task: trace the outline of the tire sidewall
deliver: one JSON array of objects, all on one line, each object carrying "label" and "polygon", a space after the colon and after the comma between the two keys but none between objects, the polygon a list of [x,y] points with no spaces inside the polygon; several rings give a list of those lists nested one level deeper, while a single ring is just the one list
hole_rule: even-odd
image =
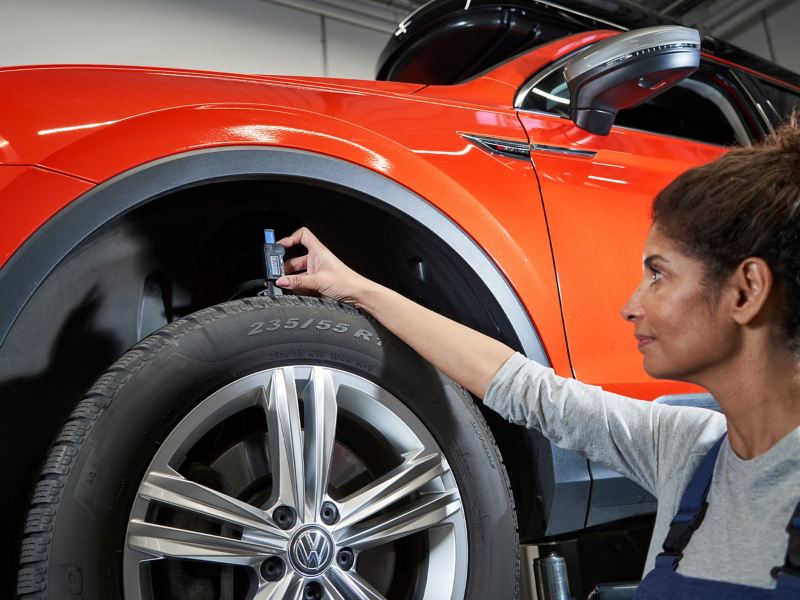
[{"label": "tire sidewall", "polygon": [[444,452],[459,488],[468,530],[469,562],[466,598],[515,599],[518,571],[516,524],[511,495],[501,458],[487,426],[467,394],[378,324],[349,306],[315,299],[288,297],[241,300],[206,309],[163,329],[121,358],[87,395],[103,411],[72,461],[64,484],[51,537],[47,565],[48,597],[62,599],[122,598],[122,551],[131,507],[144,474],[157,449],[184,416],[202,400],[225,385],[255,372],[287,365],[320,365],[344,370],[372,381],[394,395],[420,419]]}]

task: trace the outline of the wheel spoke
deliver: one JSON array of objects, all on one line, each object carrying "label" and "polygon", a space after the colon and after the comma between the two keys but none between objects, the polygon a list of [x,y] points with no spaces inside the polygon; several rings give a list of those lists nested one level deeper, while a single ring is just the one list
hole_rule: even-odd
[{"label": "wheel spoke", "polygon": [[456,490],[427,494],[408,506],[369,521],[364,521],[339,530],[335,536],[338,547],[348,546],[358,550],[386,543],[430,528],[440,524],[461,509],[461,502]]},{"label": "wheel spoke", "polygon": [[263,545],[212,534],[203,533],[140,521],[141,520],[131,520],[128,529],[128,545],[132,548],[146,553],[155,558],[175,558],[230,565],[254,565],[263,560],[269,551]]},{"label": "wheel spoke", "polygon": [[304,520],[304,484],[302,442],[298,402],[293,371],[291,367],[275,369],[271,379],[268,396],[262,391],[262,403],[266,411],[268,423],[270,460],[273,471],[273,490],[270,505],[287,505],[295,510],[300,521]]},{"label": "wheel spoke", "polygon": [[406,460],[401,465],[342,501],[340,508],[340,520],[334,530],[339,530],[366,519],[406,496],[418,490],[446,472],[448,468],[441,455],[435,453],[422,456],[419,452],[405,456]]},{"label": "wheel spoke", "polygon": [[139,491],[139,497],[166,504],[201,515],[215,522],[234,525],[246,530],[254,530],[260,532],[259,539],[265,539],[265,543],[269,545],[270,538],[274,538],[275,549],[285,547],[289,535],[272,525],[264,511],[230,496],[189,480],[173,471],[169,473],[150,472],[144,479]]},{"label": "wheel spoke", "polygon": [[343,595],[336,586],[331,579],[330,572],[322,577],[320,581],[325,592],[325,598],[329,598],[332,600],[351,600],[348,596]]},{"label": "wheel spoke", "polygon": [[337,416],[337,406],[332,376],[328,370],[313,366],[310,381],[303,394],[305,422],[304,450],[305,454],[305,484],[307,520],[316,520],[327,491],[334,445]]},{"label": "wheel spoke", "polygon": [[343,598],[350,600],[386,600],[384,596],[377,591],[373,586],[354,572],[345,572],[338,568],[331,568],[323,579],[323,587],[334,599]]},{"label": "wheel spoke", "polygon": [[288,573],[281,579],[274,582],[267,582],[258,588],[250,600],[299,600],[302,598],[303,586],[303,581],[296,573]]}]

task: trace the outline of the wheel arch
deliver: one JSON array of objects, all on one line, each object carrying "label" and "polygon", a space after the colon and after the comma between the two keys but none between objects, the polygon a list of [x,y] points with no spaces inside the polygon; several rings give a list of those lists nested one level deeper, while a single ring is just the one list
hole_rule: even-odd
[{"label": "wheel arch", "polygon": [[[60,211],[27,240],[0,271],[0,356],[19,347],[12,334],[15,322],[40,287],[66,257],[107,224],[171,194],[220,182],[268,178],[278,181],[298,181],[350,194],[396,216],[401,213],[451,249],[461,263],[483,282],[490,297],[481,299],[501,310],[513,330],[504,332],[505,340],[533,358],[548,365],[544,346],[519,298],[494,262],[458,224],[421,196],[381,174],[341,159],[299,150],[259,147],[227,147],[193,151],[154,161],[128,171],[86,192]],[[512,426],[486,409],[489,425],[500,443],[515,489],[531,489],[533,485],[531,458],[519,455],[517,450],[528,447],[529,432]],[[19,437],[30,444],[44,444],[54,433],[47,433],[61,422],[66,407],[56,407],[43,416],[45,395],[38,394],[37,407],[32,403],[20,420]],[[28,472],[47,448],[36,446],[29,454],[16,479],[20,493],[27,485]],[[16,522],[23,498],[14,492],[3,512]],[[34,422],[41,431],[27,439],[24,433]],[[7,401],[23,388],[16,384],[7,389]],[[0,380],[8,380],[9,368],[0,368]],[[520,525],[526,529],[529,515],[520,513]],[[20,380],[12,370],[11,379]]]},{"label": "wheel arch", "polygon": [[465,231],[432,204],[409,189],[376,172],[337,158],[293,149],[258,147],[226,147],[193,151],[157,160],[129,170],[88,191],[59,212],[29,238],[0,271],[0,346],[4,342],[16,319],[39,285],[67,254],[105,224],[164,195],[190,187],[228,179],[268,176],[279,179],[294,179],[321,184],[355,192],[380,207],[397,211],[415,221],[457,253],[463,261],[483,282],[507,317],[522,350],[530,357],[544,364],[549,364],[544,346],[522,303],[495,263]]}]

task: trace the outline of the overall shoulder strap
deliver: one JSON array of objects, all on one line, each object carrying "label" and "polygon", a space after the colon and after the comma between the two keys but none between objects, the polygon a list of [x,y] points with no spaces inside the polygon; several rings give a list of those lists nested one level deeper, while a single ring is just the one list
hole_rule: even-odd
[{"label": "overall shoulder strap", "polygon": [[711,447],[692,477],[682,497],[678,511],[671,522],[670,527],[663,545],[663,552],[656,557],[656,566],[665,566],[675,570],[683,555],[683,551],[688,544],[695,530],[699,528],[704,518],[708,505],[706,500],[711,483],[715,464],[721,446],[727,434],[723,434],[721,438]]},{"label": "overall shoulder strap", "polygon": [[773,569],[773,576],[778,579],[778,588],[790,587],[800,593],[800,502],[798,502],[786,530],[789,534],[789,541],[784,564],[780,567]]}]

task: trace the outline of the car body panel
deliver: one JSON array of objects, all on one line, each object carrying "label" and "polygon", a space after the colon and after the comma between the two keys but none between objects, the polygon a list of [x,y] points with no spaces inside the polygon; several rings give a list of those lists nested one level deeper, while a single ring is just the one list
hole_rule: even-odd
[{"label": "car body panel", "polygon": [[[3,234],[0,238],[0,265],[5,264],[13,254],[31,234],[69,202],[94,187],[92,183],[61,174],[35,167],[21,166],[0,166],[0,219]],[[18,290],[22,295],[26,290]]]},{"label": "car body panel", "polygon": [[[367,94],[372,98],[389,97],[413,92],[422,86],[390,82],[359,82],[348,80],[330,80],[329,84],[313,78],[264,77],[141,67],[124,67],[81,65],[46,66],[0,68],[0,105],[5,115],[13,114],[15,119],[4,122],[0,135],[0,164],[35,164],[43,162],[52,154],[92,135],[128,120],[152,113],[182,107],[200,107],[221,104],[235,104],[267,107],[274,103],[270,98],[276,89],[319,91],[351,97]],[[322,102],[314,102],[312,93],[301,97],[301,109],[323,111],[328,107]],[[277,99],[290,102],[294,98],[288,93]]]},{"label": "car body panel", "polygon": [[617,314],[641,279],[641,251],[649,228],[652,197],[682,172],[715,159],[725,151],[721,147],[617,127],[607,136],[594,135],[580,129],[570,121],[556,116],[521,112],[520,117],[534,144],[597,153],[592,156],[569,155],[533,150],[531,154],[538,175],[545,206],[559,281],[563,311],[575,376],[584,381],[600,385],[611,391],[639,398],[653,398],[663,394],[686,393],[699,389],[689,385],[649,379],[641,367],[641,357],[636,348],[632,327]]},{"label": "car body panel", "polygon": [[[711,160],[721,150],[703,144],[616,129],[610,137],[590,136],[564,119],[521,113],[519,118],[512,104],[520,86],[544,66],[586,45],[616,33],[609,30],[580,33],[540,47],[495,68],[483,76],[450,87],[381,82],[373,93],[366,82],[282,77],[233,76],[203,72],[145,68],[80,66],[7,69],[0,71],[0,78],[13,93],[1,96],[2,113],[21,115],[3,133],[2,159],[7,163],[31,164],[99,183],[158,159],[204,148],[251,145],[283,147],[314,152],[362,165],[393,179],[425,198],[467,231],[490,255],[517,292],[544,341],[548,356],[555,371],[648,400],[667,393],[694,392],[694,387],[653,382],[642,370],[628,327],[615,314],[638,278],[638,254],[647,226],[648,199],[683,169]],[[464,139],[461,134],[598,150],[595,160],[534,155],[532,163],[490,154]],[[620,212],[614,227],[599,227],[595,217],[606,213],[608,200],[618,194],[618,167],[627,169],[637,181],[629,180],[631,212]],[[47,205],[26,207],[27,218],[17,220],[0,257],[8,257],[19,240],[26,239],[54,213]],[[601,235],[617,257],[584,279],[587,260],[595,256],[587,244]],[[548,236],[539,187],[546,203],[552,240]],[[622,249],[615,236],[623,229],[630,243]],[[542,302],[540,298],[560,298],[564,312],[556,301]],[[560,290],[553,267],[552,243]],[[572,201],[561,200],[568,189]]]},{"label": "car body panel", "polygon": [[[618,127],[608,136],[591,135],[570,121],[556,116],[520,111],[519,116],[531,143],[598,152],[593,158],[576,157],[533,151],[531,157],[537,173],[545,206],[559,281],[563,314],[574,375],[583,381],[604,386],[607,390],[648,400],[666,394],[696,392],[698,387],[676,382],[654,381],[643,371],[630,326],[617,314],[641,276],[641,251],[650,221],[650,203],[655,194],[682,171],[714,159],[725,150],[721,147]],[[531,76],[556,61],[588,44],[613,36],[616,32],[604,31],[577,34],[543,46],[493,69],[483,76],[452,86],[428,86],[415,95],[468,103],[481,101],[498,106],[513,104],[518,91]],[[624,243],[620,242],[619,231],[625,231]]]},{"label": "car body panel", "polygon": [[[13,78],[14,87],[35,98],[49,98],[57,92],[65,99],[57,118],[45,109],[46,101],[23,110],[13,102],[0,102],[2,111],[18,110],[23,115],[6,134],[6,160],[35,162],[47,168],[100,183],[154,160],[204,148],[251,145],[275,146],[315,152],[364,166],[395,180],[425,198],[466,230],[490,255],[523,300],[545,343],[552,366],[565,376],[571,373],[558,302],[541,302],[540,298],[557,298],[556,282],[536,178],[531,163],[490,154],[461,138],[462,132],[527,142],[527,137],[512,108],[482,108],[392,92],[369,94],[349,86],[329,89],[283,78],[280,82],[142,69],[68,67],[63,72],[53,68],[2,73],[3,78]],[[53,212],[29,208],[27,229],[14,232],[13,240],[28,238]],[[95,110],[96,98],[101,97],[106,109]],[[409,127],[409,123],[425,123],[425,128]],[[418,87],[402,85],[410,92]]]}]

